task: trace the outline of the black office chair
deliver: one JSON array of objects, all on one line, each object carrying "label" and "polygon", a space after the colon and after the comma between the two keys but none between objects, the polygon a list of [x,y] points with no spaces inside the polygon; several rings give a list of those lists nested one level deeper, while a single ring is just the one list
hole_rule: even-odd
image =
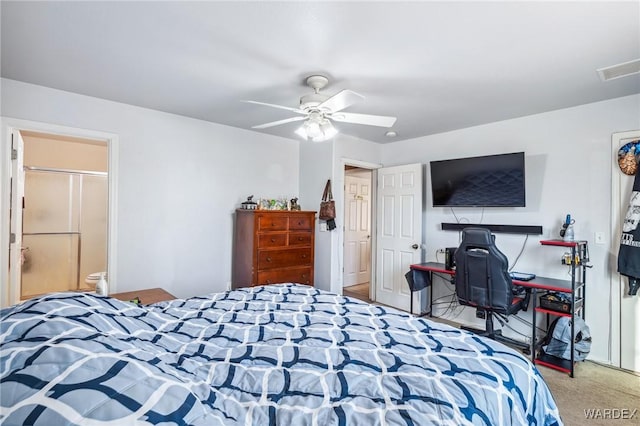
[{"label": "black office chair", "polygon": [[455,253],[456,268],[455,286],[459,304],[475,307],[477,317],[486,319],[486,325],[485,330],[479,330],[463,327],[474,332],[519,348],[528,353],[530,349],[529,345],[506,337],[501,334],[501,330],[495,330],[493,325],[494,313],[502,324],[508,321],[507,317],[521,310],[526,311],[529,303],[530,295],[530,289],[514,286],[508,271],[508,258],[495,246],[495,237],[488,229],[469,227],[462,230],[462,241]]}]

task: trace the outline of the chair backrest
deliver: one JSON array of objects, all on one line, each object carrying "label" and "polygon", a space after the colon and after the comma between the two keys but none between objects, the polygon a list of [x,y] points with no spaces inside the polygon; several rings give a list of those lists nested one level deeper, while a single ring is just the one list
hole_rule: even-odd
[{"label": "chair backrest", "polygon": [[508,258],[495,246],[495,237],[487,228],[479,228],[469,227],[462,230],[462,241],[455,253],[456,267],[456,290],[459,303],[507,314],[513,299],[513,283],[508,271]]}]

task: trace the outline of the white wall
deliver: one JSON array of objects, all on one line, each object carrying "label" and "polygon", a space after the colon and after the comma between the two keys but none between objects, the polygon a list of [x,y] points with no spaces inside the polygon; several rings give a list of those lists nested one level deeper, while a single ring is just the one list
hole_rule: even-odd
[{"label": "white wall", "polygon": [[[260,197],[297,196],[299,188],[299,144],[295,141],[95,98],[9,80],[2,79],[1,116],[116,134],[119,140],[117,251],[116,291],[125,291],[151,287],[162,287],[179,298],[226,290],[231,278],[233,215],[235,208],[250,194]],[[3,210],[8,202],[8,143],[4,131],[0,147],[2,166],[0,176],[2,183],[1,203]],[[1,236],[2,258],[7,260],[8,234],[5,226]],[[1,279],[3,287],[7,284],[5,267]],[[301,199],[303,208],[307,208],[306,200]]]},{"label": "white wall", "polygon": [[[324,142],[320,143],[301,143],[300,148],[300,202],[303,210],[309,210],[318,212],[323,192],[327,179],[331,179],[333,146],[331,142]],[[316,213],[316,220],[314,276],[314,286],[323,290],[331,290],[331,267],[332,263],[331,246],[331,232],[320,232],[319,221]]]},{"label": "white wall", "polygon": [[[497,224],[542,225],[544,236],[529,236],[523,253],[514,270],[525,271],[556,278],[567,278],[568,268],[559,263],[564,249],[540,246],[539,239],[557,238],[561,223],[569,212],[576,221],[575,226],[576,238],[588,240],[592,268],[587,271],[587,288],[586,317],[594,338],[590,359],[609,362],[611,358],[609,335],[620,331],[611,329],[610,309],[612,294],[609,287],[609,256],[617,256],[617,246],[594,244],[594,232],[603,232],[606,236],[605,241],[611,241],[610,227],[611,173],[619,173],[610,153],[611,136],[613,132],[640,129],[640,94],[596,103],[390,144],[382,145],[382,159],[386,166],[419,161],[426,164],[433,160],[521,151],[526,153],[527,208],[455,208],[455,214],[461,222]],[[426,203],[424,237],[426,245],[425,260],[436,260],[436,249],[458,245],[459,233],[439,230],[441,222],[457,222],[450,209],[432,207],[429,172],[428,166],[424,184]],[[499,247],[513,264],[525,240],[525,235],[497,234],[496,240]],[[472,309],[456,311],[456,321],[483,326],[482,322],[476,320]],[[452,288],[439,282],[434,292],[435,297],[450,293]],[[526,332],[526,326],[511,320],[510,326]]]}]

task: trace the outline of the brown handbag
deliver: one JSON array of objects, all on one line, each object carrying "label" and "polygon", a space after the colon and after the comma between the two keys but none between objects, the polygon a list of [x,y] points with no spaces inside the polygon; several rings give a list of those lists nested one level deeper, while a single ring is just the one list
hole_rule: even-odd
[{"label": "brown handbag", "polygon": [[318,216],[320,220],[328,220],[336,218],[335,201],[334,203],[331,187],[331,180],[329,179],[326,184],[325,187],[320,205],[319,216]]}]

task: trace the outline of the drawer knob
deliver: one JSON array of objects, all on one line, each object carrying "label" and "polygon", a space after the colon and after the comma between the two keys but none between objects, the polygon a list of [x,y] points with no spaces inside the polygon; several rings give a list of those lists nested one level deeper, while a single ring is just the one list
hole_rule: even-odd
[{"label": "drawer knob", "polygon": [[268,284],[271,284],[271,280],[266,280],[267,285]]},{"label": "drawer knob", "polygon": [[304,259],[307,257],[306,254],[303,254],[301,257]]},{"label": "drawer knob", "polygon": [[305,275],[304,273],[302,276],[303,279],[306,279],[307,277],[306,273]]},{"label": "drawer knob", "polygon": [[267,257],[266,260],[268,262],[272,262],[272,258],[271,257]]},{"label": "drawer knob", "polygon": [[303,238],[302,237],[298,237],[298,241],[303,241]]},{"label": "drawer knob", "polygon": [[271,238],[271,242],[275,242],[276,241],[275,238]]}]

